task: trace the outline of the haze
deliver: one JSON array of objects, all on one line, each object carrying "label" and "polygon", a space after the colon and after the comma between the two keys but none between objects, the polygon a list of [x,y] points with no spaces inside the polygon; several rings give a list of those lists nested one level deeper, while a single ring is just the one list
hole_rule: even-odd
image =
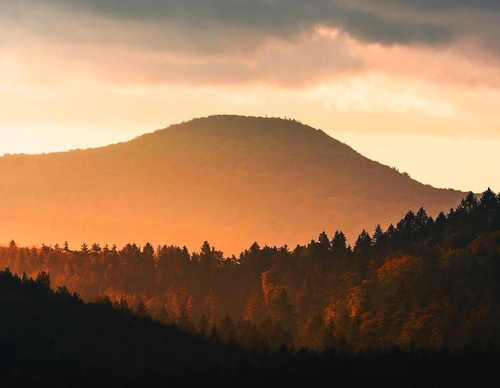
[{"label": "haze", "polygon": [[480,192],[489,187],[500,191],[500,166],[495,157],[500,145],[500,28],[500,3],[496,0],[468,1],[398,1],[390,0],[244,1],[218,0],[203,2],[189,0],[105,1],[15,0],[0,3],[0,153],[38,153],[98,146],[128,140],[147,132],[196,117],[221,113],[294,118],[322,130],[368,157],[406,172],[419,181],[440,187]]}]

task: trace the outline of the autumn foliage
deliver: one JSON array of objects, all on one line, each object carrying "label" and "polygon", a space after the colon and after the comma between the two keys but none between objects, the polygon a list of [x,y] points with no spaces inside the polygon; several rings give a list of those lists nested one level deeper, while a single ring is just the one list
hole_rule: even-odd
[{"label": "autumn foliage", "polygon": [[433,219],[422,209],[408,212],[401,221],[384,230],[378,225],[372,234],[363,231],[353,245],[349,246],[342,232],[336,231],[331,239],[323,231],[318,239],[294,248],[261,246],[256,243],[236,257],[228,257],[205,241],[199,251],[191,252],[185,247],[128,244],[123,247],[82,244],[78,250],[66,246],[18,247],[14,241],[0,249],[0,266],[20,275],[35,276],[43,271],[54,290],[62,286],[70,293],[76,293],[85,300],[106,300],[117,308],[128,308],[140,315],[148,316],[218,342],[237,344],[254,349],[307,348],[317,351],[334,348],[348,350],[387,349],[396,345],[403,349],[460,349],[469,344],[485,349],[500,343],[500,198],[488,189],[479,197],[469,193],[456,208]]}]

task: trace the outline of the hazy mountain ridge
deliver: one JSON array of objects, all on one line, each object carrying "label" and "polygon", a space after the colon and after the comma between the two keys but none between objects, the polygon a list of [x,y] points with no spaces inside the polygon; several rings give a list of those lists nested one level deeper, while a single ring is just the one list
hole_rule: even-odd
[{"label": "hazy mountain ridge", "polygon": [[408,210],[424,206],[432,216],[455,205],[465,194],[452,190],[439,190],[419,183],[386,166],[370,160],[321,131],[292,120],[234,116],[213,116],[194,120],[141,136],[131,141],[100,148],[33,156],[13,155],[0,158],[0,212],[6,216],[0,221],[0,233],[5,241],[12,238],[22,242],[71,243],[113,241],[120,244],[130,241],[168,242],[179,245],[198,246],[205,240],[224,250],[237,252],[247,247],[255,240],[262,244],[278,245],[302,243],[322,230],[343,230],[352,241],[364,227],[371,232],[377,223],[386,226]]}]

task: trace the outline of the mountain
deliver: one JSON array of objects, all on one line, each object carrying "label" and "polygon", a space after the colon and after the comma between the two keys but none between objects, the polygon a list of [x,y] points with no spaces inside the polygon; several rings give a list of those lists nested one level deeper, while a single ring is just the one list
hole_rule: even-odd
[{"label": "mountain", "polygon": [[323,230],[331,234],[336,230],[343,230],[351,244],[363,228],[371,233],[378,222],[385,228],[410,209],[417,210],[422,206],[433,216],[457,204],[465,194],[459,191],[438,189],[420,183],[394,169],[370,160],[321,131],[293,120],[222,115],[196,119],[141,136],[131,141],[100,148],[39,155],[7,155],[0,158],[0,241],[14,240],[26,244],[39,243],[52,244],[68,241],[74,249],[84,242],[88,244],[95,242],[123,245],[128,242],[186,245],[192,249],[198,248],[205,239],[226,253],[238,253],[257,240],[261,245],[293,245],[313,239]]}]

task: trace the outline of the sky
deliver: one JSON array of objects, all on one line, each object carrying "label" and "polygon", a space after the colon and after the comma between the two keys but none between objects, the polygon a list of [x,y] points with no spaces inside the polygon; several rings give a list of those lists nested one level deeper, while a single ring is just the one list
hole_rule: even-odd
[{"label": "sky", "polygon": [[488,187],[500,191],[500,104],[500,2],[495,0],[69,0],[12,0],[0,2],[0,153],[39,153],[100,146],[132,139],[142,134],[193,118],[216,114],[235,114],[292,118],[322,130],[368,157],[410,174],[413,178],[436,187],[482,192]]}]

